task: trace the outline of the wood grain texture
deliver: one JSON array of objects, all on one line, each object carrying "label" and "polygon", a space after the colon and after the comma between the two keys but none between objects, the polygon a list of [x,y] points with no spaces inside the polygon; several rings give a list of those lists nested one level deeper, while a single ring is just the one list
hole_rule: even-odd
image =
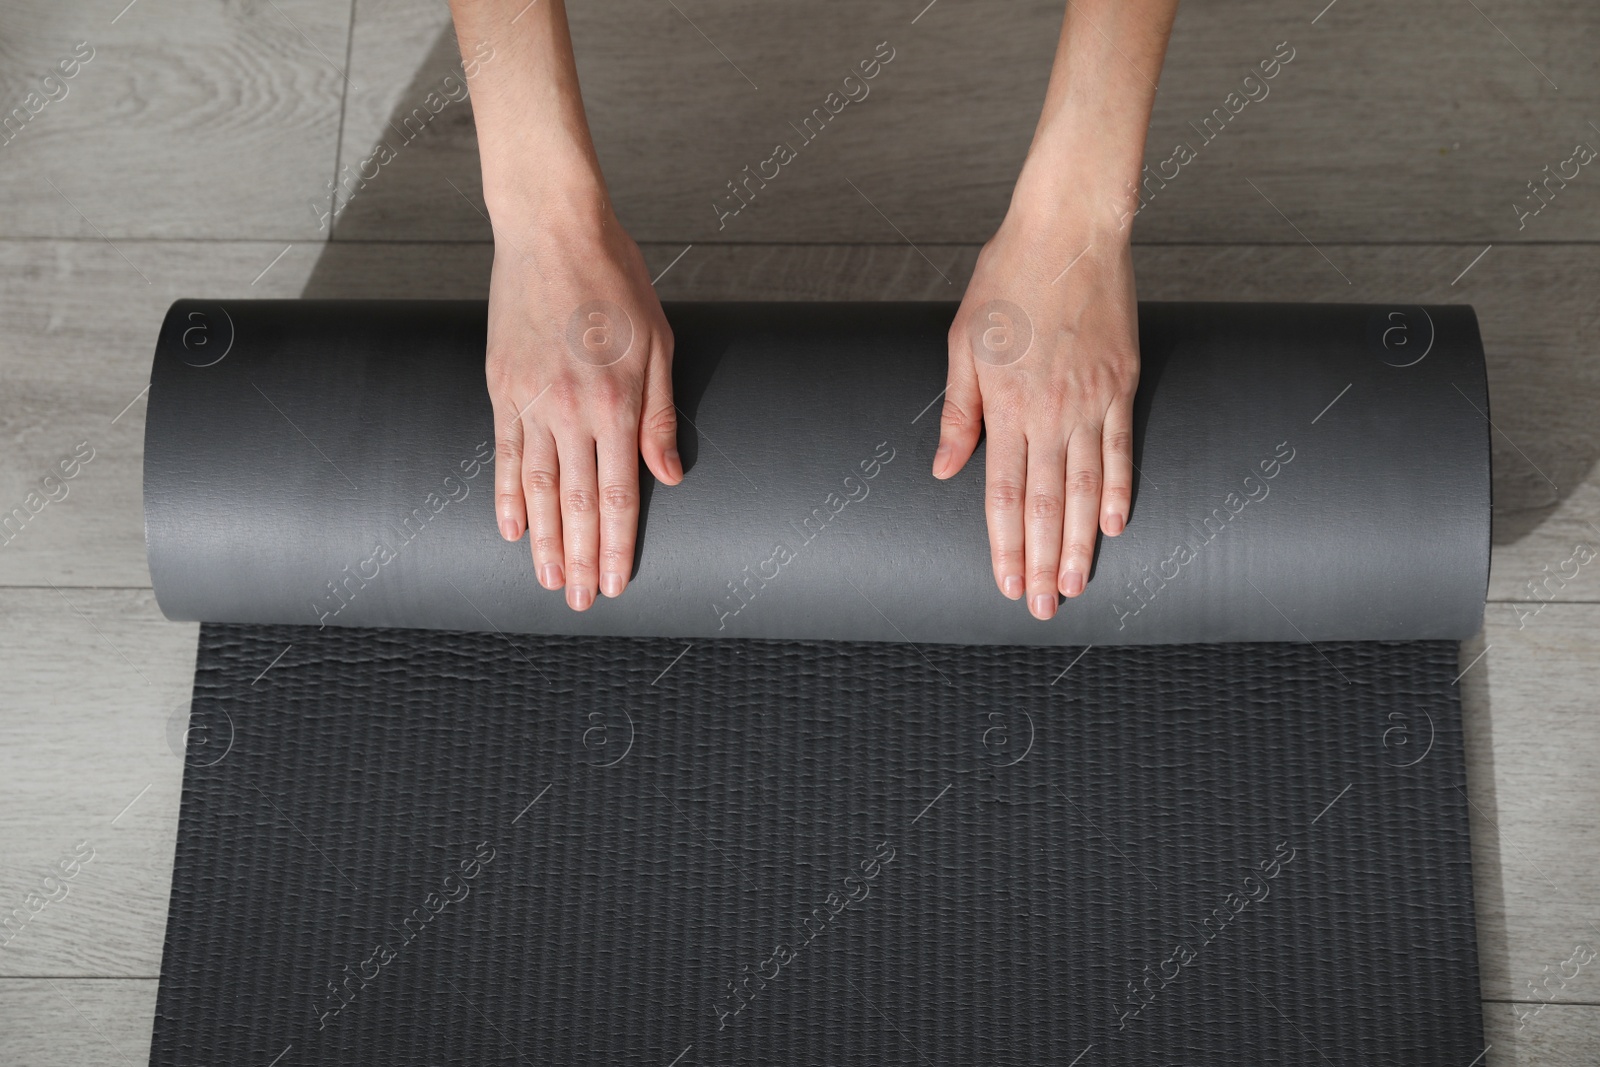
[{"label": "wood grain texture", "polygon": [[0,976],[152,976],[159,973],[183,768],[182,739],[188,720],[198,626],[163,620],[149,590],[9,589],[0,598],[0,656],[7,681],[0,727]]},{"label": "wood grain texture", "polygon": [[[158,984],[154,979],[0,979],[0,1061],[19,1067],[131,1067],[148,1063]],[[271,1052],[259,1062],[264,1067],[272,1057]]]},{"label": "wood grain texture", "polygon": [[1580,944],[1600,954],[1600,733],[1594,729],[1594,694],[1600,687],[1600,657],[1594,653],[1600,631],[1600,605],[1550,604],[1523,627],[1492,612],[1479,640],[1463,644],[1461,682],[1468,751],[1467,786],[1472,805],[1475,889],[1484,997],[1533,1003],[1549,998],[1600,1003],[1600,958],[1584,968],[1567,962]]},{"label": "wood grain texture", "polygon": [[369,4],[359,10],[352,28],[351,65],[359,86],[347,93],[333,234],[335,238],[469,239],[489,240],[492,234],[483,208],[475,129],[464,71],[445,4],[404,0],[397,3]]},{"label": "wood grain texture", "polygon": [[1484,1005],[1485,1038],[1490,1050],[1484,1060],[1487,1067],[1590,1067],[1600,1061],[1600,1007],[1585,1005],[1550,1005],[1525,1024],[1521,1022],[1523,1010],[1520,1006],[1489,1003]]},{"label": "wood grain texture", "polygon": [[[277,0],[269,4],[166,0],[154,3],[94,5],[27,0],[7,5],[0,22],[0,111],[25,106],[31,91],[48,100],[0,150],[0,236],[104,237],[314,238],[319,230],[308,201],[326,197],[336,152],[351,1]],[[94,57],[62,84],[41,81],[80,42],[88,42]]]},{"label": "wood grain texture", "polygon": [[[619,216],[644,241],[830,242],[896,241],[896,227],[917,243],[984,242],[1000,222],[1037,119],[1064,5],[1055,0],[1008,4],[864,5],[838,0],[782,5],[741,0],[644,5],[609,0],[572,6],[571,24],[590,124]],[[1321,6],[1238,0],[1228,4],[1185,4],[1180,8],[1145,150],[1152,169],[1186,142],[1196,157],[1155,184],[1134,235],[1143,241],[1294,242],[1297,228],[1315,242],[1568,240],[1600,238],[1600,172],[1584,167],[1537,215],[1521,222],[1512,205],[1581,141],[1600,147],[1595,121],[1600,84],[1592,57],[1600,46],[1600,10],[1586,0],[1544,0],[1518,5],[1427,0],[1401,5],[1343,0],[1311,24]],[[447,177],[481,206],[468,105],[452,105],[369,186],[342,219],[341,236],[396,240],[485,238],[489,228],[443,180]],[[352,76],[357,83],[343,157],[360,160],[411,109],[454,59],[445,13],[429,0],[406,0],[356,8]],[[808,140],[802,123],[882,41],[894,52],[861,101],[848,104]],[[783,142],[797,153],[768,183],[749,185],[750,205],[724,220],[713,203]],[[1227,98],[1283,41],[1294,57],[1245,104]],[[437,36],[420,71],[414,64],[432,26]]]}]

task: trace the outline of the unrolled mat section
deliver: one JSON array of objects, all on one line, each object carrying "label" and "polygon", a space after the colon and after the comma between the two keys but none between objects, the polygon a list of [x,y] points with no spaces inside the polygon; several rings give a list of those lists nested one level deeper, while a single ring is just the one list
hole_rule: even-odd
[{"label": "unrolled mat section", "polygon": [[858,1065],[1359,1064],[1465,1067],[1482,1053],[1455,642],[1059,648],[743,640],[717,642],[210,624],[202,627],[172,899],[151,1061],[161,1067],[219,1064],[618,1064],[633,1067]]},{"label": "unrolled mat section", "polygon": [[[485,312],[483,303],[179,302],[168,313],[156,353],[147,420],[145,486],[150,572],[160,606],[172,619],[630,636],[737,637],[1063,646],[1220,641],[1467,638],[1480,624],[1489,550],[1489,428],[1483,356],[1472,309],[1458,306],[1142,304],[1138,316],[1143,369],[1135,415],[1136,498],[1125,534],[1102,542],[1088,590],[1043,624],[995,590],[984,519],[984,453],[947,483],[931,478],[953,305],[668,304],[676,345],[674,385],[687,478],[676,488],[646,483],[635,574],[625,596],[576,615],[535,581],[527,542],[505,544],[494,529],[493,421],[484,381]],[[993,376],[1022,373],[1060,339],[1036,335],[1019,308],[990,309],[1007,352],[982,348]],[[600,374],[573,348],[573,374]]]}]

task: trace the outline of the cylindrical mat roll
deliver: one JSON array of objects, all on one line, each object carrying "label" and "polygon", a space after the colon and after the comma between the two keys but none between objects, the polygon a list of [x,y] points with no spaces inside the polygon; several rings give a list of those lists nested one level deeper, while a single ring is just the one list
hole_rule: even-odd
[{"label": "cylindrical mat roll", "polygon": [[953,304],[676,304],[665,308],[676,338],[674,381],[686,477],[679,487],[654,485],[646,474],[635,575],[624,594],[578,614],[535,582],[528,545],[502,542],[493,511],[493,423],[483,375],[486,309],[482,302],[183,301],[170,308],[157,345],[149,399],[144,480],[148,558],[157,601],[170,619],[634,636],[737,637],[1043,645],[1469,637],[1480,627],[1488,571],[1490,470],[1485,370],[1475,316],[1468,306],[1141,304],[1141,382],[1136,409],[1137,490],[1125,534],[1102,539],[1088,589],[1044,623],[996,591],[985,532],[983,450],[950,482],[931,477]]}]

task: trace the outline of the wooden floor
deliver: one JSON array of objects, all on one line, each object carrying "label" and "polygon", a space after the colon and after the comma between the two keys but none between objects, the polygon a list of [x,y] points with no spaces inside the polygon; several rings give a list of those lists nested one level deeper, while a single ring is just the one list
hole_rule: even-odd
[{"label": "wooden floor", "polygon": [[[416,112],[458,63],[439,0],[0,1],[0,110],[51,96],[0,151],[0,511],[20,503],[64,457],[93,455],[0,553],[0,917],[41,893],[62,859],[92,853],[60,897],[0,939],[0,1064],[128,1065],[147,1059],[170,880],[196,627],[163,621],[145,567],[140,495],[145,386],[157,323],[176,297],[483,296],[490,264],[469,102]],[[1135,232],[1142,298],[1473,303],[1488,352],[1494,420],[1494,555],[1484,631],[1462,648],[1487,1064],[1600,1064],[1600,963],[1573,964],[1600,946],[1600,559],[1572,570],[1600,541],[1600,164],[1531,201],[1527,184],[1600,139],[1600,11],[1591,0],[1189,1],[1180,13],[1146,156],[1163,160],[1282,41],[1295,50],[1263,99],[1249,104],[1153,197]],[[663,298],[958,299],[979,245],[998,223],[1036,116],[1062,1],[907,3],[607,0],[572,5],[581,71],[598,145],[622,220],[642,241]],[[895,50],[866,100],[852,106],[720,230],[713,201],[884,40]],[[396,154],[365,186],[330,201],[330,183],[355,173],[383,139]],[[56,62],[93,52],[64,83],[41,81]]]}]

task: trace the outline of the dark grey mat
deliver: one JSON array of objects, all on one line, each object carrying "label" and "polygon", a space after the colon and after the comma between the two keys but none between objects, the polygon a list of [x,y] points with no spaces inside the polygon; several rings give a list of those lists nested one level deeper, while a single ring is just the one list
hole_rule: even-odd
[{"label": "dark grey mat", "polygon": [[1482,1047],[1454,642],[1232,645],[1073,649],[744,641],[701,642],[206,624],[202,629],[174,881],[152,1054],[153,1064],[373,1064],[884,1065],[1316,1064],[1466,1067]]},{"label": "dark grey mat", "polygon": [[626,595],[576,615],[535,582],[528,544],[500,540],[492,506],[494,424],[484,380],[485,306],[482,302],[182,301],[172,305],[156,348],[146,424],[144,490],[151,579],[161,607],[171,619],[625,636],[729,637],[1055,646],[1240,641],[1467,639],[1481,627],[1490,549],[1490,434],[1483,350],[1473,309],[1463,306],[1146,303],[1139,308],[1141,376],[1134,421],[1138,482],[1126,532],[1101,541],[1090,584],[1045,624],[997,593],[984,518],[984,454],[947,483],[932,477],[954,304],[669,304],[685,480],[667,488],[646,479],[636,573]]}]

